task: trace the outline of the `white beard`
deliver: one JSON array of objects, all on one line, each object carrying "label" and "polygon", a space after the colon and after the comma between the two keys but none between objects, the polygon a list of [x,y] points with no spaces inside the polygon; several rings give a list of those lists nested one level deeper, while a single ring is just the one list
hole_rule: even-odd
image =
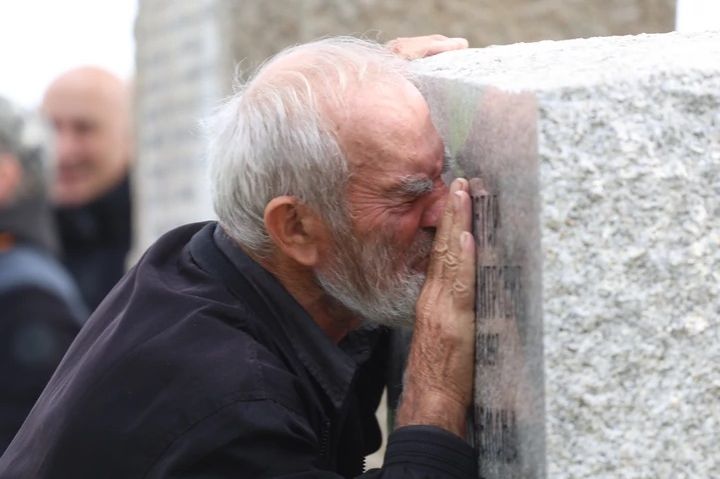
[{"label": "white beard", "polygon": [[352,234],[338,234],[334,241],[334,258],[325,266],[315,271],[317,281],[326,293],[347,309],[368,321],[387,326],[411,328],[415,319],[416,303],[425,280],[425,272],[412,271],[412,265],[429,256],[432,246],[432,236],[422,231],[407,250],[401,250],[393,245],[390,239],[377,235],[364,242]]}]

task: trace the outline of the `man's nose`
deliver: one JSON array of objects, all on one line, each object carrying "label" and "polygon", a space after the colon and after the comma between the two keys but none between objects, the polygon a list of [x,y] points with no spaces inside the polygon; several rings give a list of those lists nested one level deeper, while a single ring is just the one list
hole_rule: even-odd
[{"label": "man's nose", "polygon": [[420,226],[424,228],[434,229],[438,226],[443,214],[444,209],[448,200],[449,188],[443,182],[442,185],[436,188],[432,193],[432,197],[421,218]]},{"label": "man's nose", "polygon": [[59,164],[69,164],[74,162],[76,149],[75,140],[69,132],[57,131],[55,138],[55,147],[56,157]]}]

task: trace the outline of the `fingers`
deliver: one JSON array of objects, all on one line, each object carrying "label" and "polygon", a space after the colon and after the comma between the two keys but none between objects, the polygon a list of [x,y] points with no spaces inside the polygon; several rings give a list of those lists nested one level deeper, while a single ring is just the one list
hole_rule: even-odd
[{"label": "fingers", "polygon": [[455,203],[455,213],[453,219],[451,237],[456,243],[454,251],[460,252],[459,242],[461,233],[472,231],[471,226],[471,200],[468,191],[469,186],[467,181],[462,178],[462,188],[453,194]]},{"label": "fingers", "polygon": [[445,38],[443,39],[434,41],[432,44],[430,44],[428,49],[424,56],[431,56],[448,51],[464,49],[468,48],[468,41],[463,38]]},{"label": "fingers", "polygon": [[454,210],[453,194],[462,186],[459,180],[454,180],[451,184],[448,196],[440,222],[437,228],[433,244],[430,261],[428,268],[428,277],[440,277],[443,269],[442,261],[449,247],[449,238],[453,220]]},{"label": "fingers", "polygon": [[475,260],[475,245],[471,232],[471,199],[466,189],[469,185],[464,181],[463,188],[454,193],[455,210],[450,237],[450,248],[445,259],[443,275],[452,282],[452,291],[454,299],[461,310],[470,311],[474,308]]},{"label": "fingers", "polygon": [[439,225],[437,229],[428,270],[428,277],[445,278],[457,268],[459,262],[462,258],[462,249],[460,241],[461,232],[470,232],[471,211],[470,200],[467,192],[468,184],[465,179],[455,179],[451,185],[448,199]]},{"label": "fingers", "polygon": [[465,231],[460,234],[459,241],[460,252],[458,268],[453,283],[453,296],[459,307],[464,310],[472,311],[475,305],[475,289],[476,273],[475,250],[475,243],[471,233]]},{"label": "fingers", "polygon": [[438,54],[447,51],[468,48],[468,41],[463,38],[449,38],[445,36],[436,34],[424,36],[394,39],[386,44],[389,49],[396,54],[409,60],[412,60]]}]

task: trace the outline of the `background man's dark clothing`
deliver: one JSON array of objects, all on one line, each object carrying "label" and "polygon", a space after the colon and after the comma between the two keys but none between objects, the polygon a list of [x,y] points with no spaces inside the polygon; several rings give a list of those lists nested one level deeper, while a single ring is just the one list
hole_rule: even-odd
[{"label": "background man's dark clothing", "polygon": [[35,247],[24,245],[0,251],[0,377],[2,381],[0,388],[0,455],[4,451],[25,419],[86,318],[87,313],[71,278],[53,256]]},{"label": "background man's dark clothing", "polygon": [[[380,433],[374,415],[382,390],[389,332],[379,327],[366,327],[352,333],[338,345],[333,343],[273,276],[244,254],[214,223],[181,227],[162,237],[108,296],[84,327],[24,425],[0,461],[0,478],[53,478],[260,477],[315,478],[351,477],[362,472],[363,457],[380,446]],[[391,434],[383,470],[368,472],[367,478],[476,477],[473,449],[458,437],[432,426],[409,426]]]},{"label": "background man's dark clothing", "polygon": [[131,205],[129,181],[126,177],[118,186],[98,199],[89,204],[78,207],[57,208],[55,214],[63,255],[63,261],[75,279],[89,309],[93,310],[124,274],[126,258],[131,245]]}]

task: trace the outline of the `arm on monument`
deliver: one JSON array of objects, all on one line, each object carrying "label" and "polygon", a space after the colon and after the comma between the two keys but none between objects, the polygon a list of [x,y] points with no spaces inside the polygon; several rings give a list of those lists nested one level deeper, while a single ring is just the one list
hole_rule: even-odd
[{"label": "arm on monument", "polygon": [[466,417],[472,398],[474,355],[474,301],[475,267],[474,242],[471,235],[471,208],[467,180],[455,180],[451,186],[451,191],[436,236],[426,281],[417,304],[417,316],[406,369],[403,394],[397,414],[397,427],[422,424],[436,426],[464,438],[466,425]]},{"label": "arm on monument", "polygon": [[445,36],[436,34],[432,35],[413,37],[401,37],[387,42],[386,46],[394,53],[409,60],[413,60],[438,54],[443,52],[468,48],[468,41],[463,38],[449,38]]},{"label": "arm on monument", "polygon": [[[193,435],[201,434],[213,439],[218,446],[211,450],[193,450],[193,439],[178,438],[150,470],[147,477],[259,477],[293,479],[309,478],[341,479],[341,475],[322,469],[322,444],[305,417],[269,399],[241,401],[222,409],[194,426]],[[411,426],[397,430],[390,435],[383,468],[372,470],[356,477],[360,479],[417,479],[431,477],[441,479],[468,479],[477,471],[473,449],[452,434],[434,427],[422,426]]]}]

